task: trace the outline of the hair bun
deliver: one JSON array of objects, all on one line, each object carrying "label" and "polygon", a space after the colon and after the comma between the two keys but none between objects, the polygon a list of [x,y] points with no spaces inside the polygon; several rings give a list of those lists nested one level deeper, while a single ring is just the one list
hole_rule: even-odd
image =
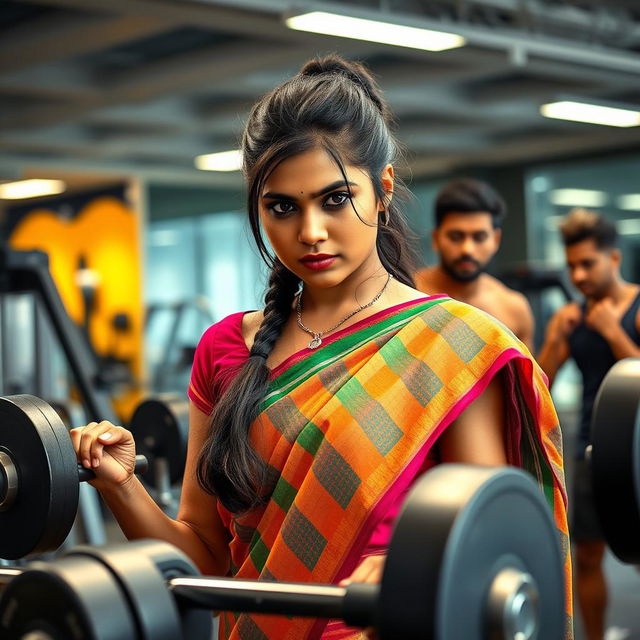
[{"label": "hair bun", "polygon": [[335,54],[322,57],[313,58],[306,63],[298,73],[303,76],[317,76],[327,74],[338,74],[346,77],[363,89],[367,95],[374,103],[386,121],[389,121],[389,110],[382,96],[382,93],[371,74],[363,64],[346,60]]},{"label": "hair bun", "polygon": [[307,61],[300,71],[300,75],[312,76],[325,74],[328,73],[340,73],[344,75],[349,75],[349,70],[347,61],[337,56],[328,56],[324,57],[318,57]]}]

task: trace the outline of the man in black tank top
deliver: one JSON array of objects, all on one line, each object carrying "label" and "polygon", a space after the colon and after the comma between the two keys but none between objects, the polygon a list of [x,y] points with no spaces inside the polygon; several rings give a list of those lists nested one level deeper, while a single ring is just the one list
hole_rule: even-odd
[{"label": "man in black tank top", "polygon": [[621,254],[616,246],[617,234],[614,226],[593,212],[573,210],[560,226],[571,280],[584,296],[582,304],[570,303],[561,308],[548,324],[544,343],[537,359],[552,384],[559,369],[571,356],[582,374],[583,384],[581,412],[576,448],[576,456],[571,505],[570,531],[575,551],[575,576],[576,594],[588,640],[603,640],[607,592],[602,563],[605,546],[602,532],[595,513],[589,473],[584,458],[585,449],[590,443],[590,421],[595,395],[606,373],[618,359],[640,356],[640,286],[622,280],[620,273]]}]

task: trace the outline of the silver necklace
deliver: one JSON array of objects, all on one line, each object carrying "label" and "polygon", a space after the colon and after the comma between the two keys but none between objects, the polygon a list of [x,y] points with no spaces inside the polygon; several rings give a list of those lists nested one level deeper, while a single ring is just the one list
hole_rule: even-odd
[{"label": "silver necklace", "polygon": [[316,349],[322,344],[322,336],[323,336],[333,331],[353,316],[361,311],[370,307],[379,299],[387,287],[393,276],[389,272],[387,280],[384,285],[371,301],[364,305],[359,306],[358,308],[351,312],[330,328],[319,332],[314,331],[303,324],[301,316],[301,306],[302,290],[298,295],[296,303],[297,321],[298,326],[304,331],[312,336],[307,348]]}]

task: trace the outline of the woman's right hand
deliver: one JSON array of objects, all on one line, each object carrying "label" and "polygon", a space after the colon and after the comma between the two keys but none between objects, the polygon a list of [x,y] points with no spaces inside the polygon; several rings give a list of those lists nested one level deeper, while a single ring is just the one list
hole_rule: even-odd
[{"label": "woman's right hand", "polygon": [[108,421],[103,421],[99,423],[92,422],[85,426],[72,429],[70,433],[78,461],[83,467],[93,470],[96,475],[96,479],[89,482],[97,488],[124,484],[129,481],[134,474],[135,460],[135,443],[131,432]]}]

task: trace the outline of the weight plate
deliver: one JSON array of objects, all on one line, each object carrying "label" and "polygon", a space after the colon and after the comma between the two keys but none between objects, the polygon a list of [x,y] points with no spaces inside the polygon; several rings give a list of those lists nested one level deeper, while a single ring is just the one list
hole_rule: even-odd
[{"label": "weight plate", "polygon": [[84,557],[65,557],[48,563],[40,562],[29,563],[22,574],[11,580],[0,598],[0,636],[5,640],[23,640],[31,635],[56,640],[133,640],[137,638],[135,624],[126,598],[110,572],[97,560]]},{"label": "weight plate", "polygon": [[[175,547],[167,543],[156,540],[143,540],[130,543],[130,547],[135,546],[136,551],[145,555],[152,561],[162,575],[165,581],[178,577],[198,577],[200,573],[196,567],[185,554]],[[213,623],[212,612],[208,609],[198,609],[189,604],[179,600],[177,604],[181,619],[182,637],[188,640],[211,640],[213,631]]]},{"label": "weight plate", "polygon": [[64,557],[75,558],[89,557],[102,563],[110,572],[128,599],[138,632],[135,640],[175,640],[181,637],[181,620],[177,606],[167,587],[165,579],[153,561],[141,550],[145,547],[138,542],[108,547],[94,547],[84,546],[71,549]]},{"label": "weight plate", "polygon": [[640,358],[629,358],[617,362],[609,371],[602,382],[594,403],[591,430],[591,467],[595,506],[606,540],[613,552],[623,563],[640,564]]},{"label": "weight plate", "polygon": [[155,488],[159,489],[159,482],[155,481],[157,470],[156,458],[164,458],[167,462],[169,467],[170,483],[175,484],[181,482],[184,472],[187,451],[188,431],[188,403],[181,397],[167,394],[145,400],[135,410],[130,421],[130,429],[135,437],[137,449],[150,460],[150,472],[146,476]]},{"label": "weight plate", "polygon": [[67,429],[71,429],[73,424],[72,414],[73,412],[70,401],[58,400],[54,400],[47,398],[46,402],[59,417]]},{"label": "weight plate", "polygon": [[79,481],[77,457],[68,430],[67,426],[57,412],[45,401],[35,396],[25,396],[23,400],[28,400],[38,410],[43,414],[57,440],[61,456],[61,465],[57,468],[52,470],[53,494],[55,502],[55,527],[53,521],[46,540],[42,541],[42,550],[52,551],[58,549],[66,539],[74,523],[77,514],[79,501]]},{"label": "weight plate", "polygon": [[531,577],[539,600],[530,604],[539,611],[537,635],[528,635],[528,629],[522,629],[522,635],[499,636],[552,640],[562,637],[565,621],[562,560],[554,522],[540,490],[524,472],[511,468],[470,467],[461,465],[442,465],[424,475],[411,491],[394,530],[385,567],[377,610],[380,639],[478,640],[492,636],[488,629],[491,588],[497,575],[510,567]]},{"label": "weight plate", "polygon": [[15,502],[6,510],[0,512],[0,557],[14,559],[55,549],[61,545],[73,524],[78,503],[79,490],[76,458],[66,429],[55,413],[40,399],[25,394],[0,398],[0,449],[10,456],[17,471],[18,487]]}]

